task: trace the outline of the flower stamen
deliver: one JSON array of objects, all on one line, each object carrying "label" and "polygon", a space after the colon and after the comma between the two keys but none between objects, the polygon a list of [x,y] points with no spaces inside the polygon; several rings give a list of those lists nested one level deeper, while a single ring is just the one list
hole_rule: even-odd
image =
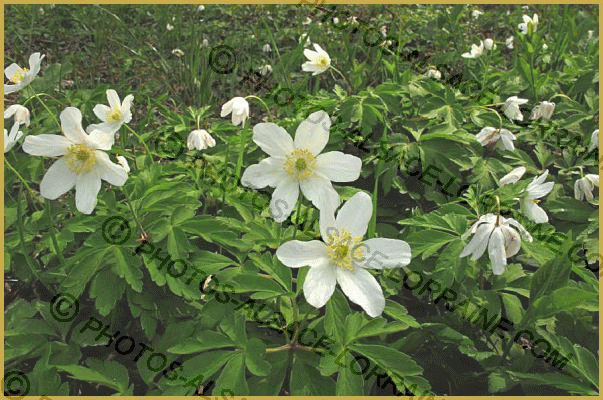
[{"label": "flower stamen", "polygon": [[11,82],[17,84],[21,82],[22,81],[29,70],[29,69],[26,68],[22,68],[22,69],[14,74],[9,80]]},{"label": "flower stamen", "polygon": [[350,232],[343,229],[328,237],[327,244],[327,252],[328,256],[339,268],[354,271],[354,261],[359,261],[363,260],[364,252],[362,241],[362,237],[352,237]]},{"label": "flower stamen", "polygon": [[291,176],[301,179],[305,179],[313,175],[316,164],[316,157],[307,149],[295,149],[288,154],[284,164],[286,172]]},{"label": "flower stamen", "polygon": [[122,118],[123,117],[120,109],[116,107],[115,107],[108,111],[105,115],[107,122],[120,122]]},{"label": "flower stamen", "polygon": [[84,144],[74,144],[68,148],[68,150],[65,156],[67,159],[70,169],[77,174],[81,174],[90,171],[95,166],[96,156],[91,148]]}]

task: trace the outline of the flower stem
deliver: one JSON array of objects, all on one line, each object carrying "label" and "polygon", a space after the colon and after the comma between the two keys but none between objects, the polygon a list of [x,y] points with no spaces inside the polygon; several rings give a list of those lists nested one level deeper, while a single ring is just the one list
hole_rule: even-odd
[{"label": "flower stem", "polygon": [[272,118],[270,110],[266,103],[260,98],[254,95],[250,95],[245,97],[245,100],[250,99],[254,99],[261,103],[267,111],[267,114],[270,120],[272,120]]},{"label": "flower stem", "polygon": [[29,192],[30,195],[33,199],[33,191],[25,180],[19,173],[10,163],[5,157],[5,162],[9,169],[13,171],[19,180],[22,182]]},{"label": "flower stem", "polygon": [[240,147],[240,149],[237,161],[235,173],[235,179],[234,184],[237,185],[239,181],[240,176],[243,163],[243,159],[245,151],[247,147],[249,139],[247,136],[242,133],[240,137],[241,142]]},{"label": "flower stem", "polygon": [[331,65],[330,69],[338,73],[345,81],[347,85],[350,92],[350,94],[352,90],[352,86],[351,83],[346,76],[341,73],[338,69]]},{"label": "flower stem", "polygon": [[301,211],[301,204],[303,200],[303,198],[300,198],[298,204],[297,203],[296,219],[296,223],[295,228],[292,239],[295,239],[296,235],[297,232],[299,228],[297,227],[300,225],[301,221],[300,222],[301,216],[300,217]]},{"label": "flower stem", "polygon": [[59,128],[60,131],[62,131],[62,127],[61,124],[55,115],[48,107],[45,103],[40,97],[40,94],[37,93],[33,95],[42,105],[46,110],[52,117],[56,123]]},{"label": "flower stem", "polygon": [[25,231],[24,224],[24,220],[21,216],[21,208],[20,195],[22,190],[20,186],[19,193],[17,197],[17,223],[18,231],[20,242],[21,250],[26,261],[26,263],[32,274],[32,275],[46,287],[40,278],[36,267],[29,258],[27,250],[25,246],[25,242],[24,231]]},{"label": "flower stem", "polygon": [[146,153],[150,156],[151,160],[152,163],[153,161],[153,159],[150,151],[147,145],[146,144],[138,134],[130,127],[126,124],[124,124],[129,131],[134,134],[139,141],[143,146],[145,149]]},{"label": "flower stem", "polygon": [[135,221],[139,228],[144,238],[147,238],[148,236],[147,232],[144,229],[132,205],[128,193],[122,188],[124,187],[120,187],[120,188],[126,199],[126,201]]},{"label": "flower stem", "polygon": [[59,248],[55,233],[55,229],[52,218],[51,203],[49,199],[46,199],[46,208],[50,230],[50,234],[56,256],[59,258],[61,265],[65,265],[65,261],[62,253]]}]

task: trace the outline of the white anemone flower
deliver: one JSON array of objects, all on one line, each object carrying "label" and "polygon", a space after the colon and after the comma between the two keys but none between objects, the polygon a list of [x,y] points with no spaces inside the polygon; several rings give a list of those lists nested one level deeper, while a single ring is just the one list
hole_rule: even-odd
[{"label": "white anemone flower", "polygon": [[526,171],[525,167],[521,166],[514,169],[507,174],[502,178],[498,181],[500,186],[504,186],[508,184],[516,183],[524,175]]},{"label": "white anemone flower", "polygon": [[19,125],[15,124],[11,130],[10,134],[9,135],[6,129],[4,129],[4,153],[6,153],[14,147],[14,146],[23,135],[23,132],[18,130]]},{"label": "white anemone flower", "polygon": [[262,51],[266,53],[272,52],[272,48],[271,48],[270,44],[266,43],[262,48]]},{"label": "white anemone flower", "polygon": [[483,12],[479,10],[475,9],[477,10],[473,10],[471,14],[473,18],[478,18],[481,14],[482,16]]},{"label": "white anemone flower", "polygon": [[555,102],[542,101],[542,102],[535,106],[531,114],[531,119],[537,119],[541,118],[546,119],[550,119],[555,108]]},{"label": "white anemone flower", "polygon": [[44,134],[33,136],[27,136],[23,144],[23,150],[31,155],[55,157],[62,156],[47,171],[40,184],[40,192],[43,197],[53,200],[64,194],[75,186],[76,193],[75,198],[77,210],[88,215],[94,210],[97,200],[96,196],[101,187],[101,179],[106,181],[115,186],[122,186],[127,179],[128,174],[121,166],[110,161],[109,157],[103,150],[110,150],[112,138],[101,131],[94,131],[87,135],[82,126],[82,116],[79,109],[72,107],[68,107],[61,113],[60,118],[63,135]]},{"label": "white anemone flower", "polygon": [[484,48],[487,50],[491,50],[497,47],[495,45],[493,39],[489,38],[488,38],[484,40]]},{"label": "white anemone flower", "polygon": [[331,65],[331,61],[330,57],[327,52],[322,49],[318,44],[314,43],[315,51],[308,49],[304,49],[304,54],[306,58],[310,60],[302,64],[302,70],[306,72],[312,72],[312,75],[316,75],[325,72]]},{"label": "white anemone flower", "polygon": [[537,205],[537,200],[551,192],[555,182],[548,182],[544,183],[548,174],[548,170],[545,170],[543,174],[534,178],[531,183],[527,187],[525,193],[520,200],[520,210],[528,218],[537,223],[544,223],[548,222],[548,217],[545,211],[541,207]]},{"label": "white anemone flower", "polygon": [[587,201],[591,201],[594,199],[593,192],[594,186],[599,187],[599,175],[591,174],[587,174],[582,178],[578,179],[575,183],[574,188],[574,195],[577,200],[581,200],[586,199]]},{"label": "white anemone flower", "polygon": [[203,150],[210,147],[214,147],[216,143],[212,136],[205,130],[201,129],[202,130],[193,130],[189,135],[187,139],[187,146],[189,150],[195,149],[198,150]]},{"label": "white anemone flower", "polygon": [[432,67],[427,71],[426,75],[427,77],[437,79],[441,79],[441,72],[438,70]]},{"label": "white anemone flower", "polygon": [[466,52],[461,55],[464,58],[476,58],[482,55],[484,50],[484,43],[481,39],[480,41],[480,45],[479,46],[474,44],[471,45],[471,49],[470,52]]},{"label": "white anemone flower", "polygon": [[476,260],[480,258],[487,248],[492,266],[494,275],[502,275],[507,264],[506,259],[518,253],[521,246],[521,238],[518,233],[512,226],[518,228],[522,235],[528,242],[532,242],[532,237],[519,222],[512,218],[506,218],[492,214],[487,214],[480,217],[465,234],[462,235],[462,239],[466,239],[469,235],[475,234],[470,242],[463,250],[459,256],[464,257],[471,254],[471,259]]},{"label": "white anemone flower", "polygon": [[520,110],[519,105],[526,104],[528,101],[528,99],[523,99],[516,96],[508,97],[502,107],[502,110],[507,117],[511,120],[516,120],[523,121],[523,116]]},{"label": "white anemone flower", "polygon": [[28,127],[30,123],[30,112],[26,107],[16,104],[10,106],[5,110],[4,115],[4,120],[14,116],[14,123],[18,125],[24,125]]},{"label": "white anemone flower", "polygon": [[502,147],[508,150],[514,150],[514,145],[512,141],[516,139],[515,135],[506,129],[498,129],[491,127],[485,127],[476,135],[476,139],[483,145],[481,146],[487,146],[496,143],[500,148],[502,142]]},{"label": "white anemone flower", "polygon": [[240,124],[244,125],[245,121],[249,116],[249,103],[242,97],[234,97],[222,106],[221,113],[221,117],[224,117],[231,113],[232,113],[232,123],[236,126]]},{"label": "white anemone flower", "polygon": [[363,241],[373,211],[371,197],[363,192],[359,192],[346,201],[335,218],[333,212],[325,213],[321,212],[320,229],[323,241],[315,240],[305,242],[297,240],[288,241],[280,246],[276,252],[277,258],[285,265],[291,268],[310,267],[303,284],[303,292],[308,303],[317,308],[324,306],[334,292],[337,282],[344,293],[353,303],[360,305],[370,317],[377,317],[383,312],[385,304],[383,292],[377,280],[367,269],[377,269],[401,267],[411,263],[411,250],[409,245],[401,240],[382,238],[376,238]]},{"label": "white anemone flower", "polygon": [[132,116],[131,109],[131,105],[134,98],[132,94],[126,96],[122,103],[116,91],[112,89],[106,91],[109,106],[98,104],[93,108],[93,111],[98,118],[103,122],[99,124],[91,124],[86,128],[86,132],[89,133],[96,130],[103,132],[109,136],[112,140],[111,145],[113,145],[114,135],[124,123],[130,123]]},{"label": "white anemone flower", "polygon": [[599,147],[599,137],[598,139],[599,134],[599,130],[597,129],[592,133],[591,138],[591,143],[588,151],[590,152],[596,148],[598,149]]},{"label": "white anemone flower", "polygon": [[166,26],[167,31],[172,31],[174,28],[174,26],[169,23],[167,23]]},{"label": "white anemone flower", "polygon": [[506,39],[506,45],[508,49],[513,49],[514,47],[514,36],[511,36]]},{"label": "white anemone flower", "polygon": [[130,172],[130,168],[126,158],[123,156],[119,155],[116,157],[119,165],[128,173]]},{"label": "white anemone flower", "polygon": [[259,68],[259,71],[262,76],[264,76],[269,75],[273,70],[271,65],[270,64],[266,64]]},{"label": "white anemone flower", "polygon": [[339,196],[332,186],[331,182],[353,182],[359,177],[362,163],[360,158],[337,151],[332,151],[320,154],[328,142],[331,120],[325,111],[317,111],[311,115],[298,126],[293,140],[286,130],[272,123],[259,123],[253,127],[253,141],[270,157],[248,167],[243,174],[241,181],[243,185],[258,189],[268,186],[276,188],[272,196],[270,207],[271,214],[277,222],[282,222],[291,214],[298,198],[299,190],[320,210],[333,212],[340,204]]},{"label": "white anemone flower", "polygon": [[537,31],[537,27],[539,22],[537,13],[536,15],[535,13],[531,19],[528,15],[522,15],[523,22],[518,25],[518,27],[522,34],[527,34],[529,29],[529,25],[531,24],[533,28],[532,27],[532,32],[536,32]]},{"label": "white anemone flower", "polygon": [[301,44],[303,44],[303,47],[307,47],[311,45],[312,43],[310,38],[308,34],[306,33],[303,34],[299,36],[298,42]]},{"label": "white anemone flower", "polygon": [[199,5],[197,9],[198,12],[201,12],[205,10],[205,6],[203,5]]},{"label": "white anemone flower", "polygon": [[4,94],[6,95],[18,91],[31,83],[40,70],[40,64],[45,55],[41,55],[37,52],[31,55],[29,59],[29,68],[22,68],[14,62],[5,69],[5,75],[8,80],[14,84],[4,84]]}]

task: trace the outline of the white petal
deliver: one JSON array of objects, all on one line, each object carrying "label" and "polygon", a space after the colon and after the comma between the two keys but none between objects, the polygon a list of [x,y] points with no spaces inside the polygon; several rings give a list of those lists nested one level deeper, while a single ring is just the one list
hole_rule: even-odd
[{"label": "white petal", "polygon": [[97,200],[97,195],[101,187],[101,180],[95,168],[93,169],[87,173],[83,174],[77,176],[75,184],[76,188],[76,208],[81,212],[85,214],[91,214],[95,207]]},{"label": "white petal", "polygon": [[503,220],[502,224],[510,224],[518,228],[520,232],[525,238],[528,242],[532,242],[532,238],[530,234],[519,222],[512,218],[507,218],[501,217]]},{"label": "white petal", "polygon": [[318,171],[332,181],[339,182],[349,182],[357,180],[359,178],[362,165],[362,160],[358,157],[337,151],[331,151],[317,156],[317,165]]},{"label": "white petal", "polygon": [[122,113],[123,117],[123,121],[124,123],[128,123],[130,122],[132,117],[131,110],[131,104],[134,98],[135,97],[131,94],[125,97],[123,101],[120,109]]},{"label": "white petal", "polygon": [[512,227],[502,225],[501,228],[504,238],[505,249],[506,257],[511,257],[518,253],[520,249],[521,245],[521,239],[518,233]]},{"label": "white petal", "polygon": [[493,271],[494,275],[500,275],[504,272],[506,264],[506,257],[504,245],[504,236],[500,227],[496,227],[492,233],[489,242],[488,249],[490,261],[492,262]]},{"label": "white petal", "polygon": [[493,223],[486,223],[479,226],[476,231],[471,241],[464,249],[460,255],[461,258],[469,254],[473,254],[471,258],[472,260],[476,260],[480,258],[483,254],[487,247],[487,244],[491,233],[495,226]]},{"label": "white petal", "polygon": [[331,125],[331,121],[327,113],[323,111],[318,111],[313,113],[300,124],[297,129],[295,134],[294,145],[296,149],[309,149],[314,155],[318,155],[325,147],[329,139],[329,130]]},{"label": "white petal", "polygon": [[335,211],[340,204],[340,200],[339,195],[332,186],[331,182],[327,178],[314,173],[313,175],[299,182],[302,192],[306,198],[310,200],[315,207],[322,211],[330,210]]},{"label": "white petal", "polygon": [[372,200],[370,196],[364,192],[358,192],[345,202],[338,213],[333,226],[338,230],[346,229],[354,237],[363,237],[366,233],[373,211]]},{"label": "white petal", "polygon": [[121,103],[118,95],[116,91],[112,89],[110,89],[106,91],[106,93],[109,105],[111,109],[117,108],[118,110],[121,106]]},{"label": "white petal", "polygon": [[533,201],[529,199],[524,199],[521,203],[521,207],[524,214],[530,219],[537,223],[544,223],[548,222],[548,217],[545,211]]},{"label": "white petal", "polygon": [[364,259],[359,264],[364,268],[373,268],[378,269],[399,267],[404,266],[409,264],[411,260],[411,249],[407,242],[401,240],[385,238],[375,238],[364,241],[365,247],[361,247],[365,252]]},{"label": "white petal", "polygon": [[63,157],[56,161],[48,170],[44,176],[40,184],[40,194],[44,197],[53,200],[62,195],[74,187],[76,180],[76,175],[69,167],[67,159]]},{"label": "white petal", "polygon": [[304,56],[312,62],[318,57],[318,53],[312,50],[308,49],[304,49]]},{"label": "white petal", "polygon": [[221,117],[225,117],[226,116],[232,112],[233,108],[234,99],[232,99],[230,100],[222,106],[221,111]]},{"label": "white petal", "polygon": [[267,186],[276,187],[279,182],[287,178],[287,175],[283,166],[283,159],[272,157],[270,157],[260,161],[260,163],[249,166],[244,172],[241,178],[241,184],[244,186],[259,189]]},{"label": "white petal", "polygon": [[272,123],[258,123],[253,128],[253,141],[265,152],[271,156],[284,157],[293,150],[293,140],[286,130]]},{"label": "white petal", "polygon": [[346,296],[354,303],[358,304],[366,311],[369,316],[374,317],[379,316],[383,311],[385,304],[384,296],[381,288],[376,279],[366,270],[362,268],[357,268],[353,271],[343,270],[338,268],[336,271],[337,275],[337,280]]},{"label": "white petal", "polygon": [[574,188],[574,193],[575,199],[579,200],[583,200],[584,196],[584,194],[582,188],[582,184],[581,179],[579,179],[575,181]]},{"label": "white petal", "polygon": [[528,198],[531,199],[537,199],[542,197],[548,194],[553,189],[554,183],[555,182],[545,182],[547,183],[540,184],[536,186],[532,186],[530,189],[529,185],[527,189],[528,193]]},{"label": "white petal", "polygon": [[299,183],[287,177],[287,178],[278,183],[274,192],[273,193],[270,204],[270,212],[276,222],[283,222],[292,212],[298,198],[299,192]]},{"label": "white petal", "polygon": [[86,143],[87,136],[82,127],[82,115],[79,109],[72,107],[67,107],[61,112],[60,117],[62,130],[64,135],[70,140],[74,143]]},{"label": "white petal", "polygon": [[524,175],[526,171],[526,168],[522,166],[514,169],[499,180],[499,184],[502,186],[513,183],[517,182]]},{"label": "white petal", "polygon": [[64,136],[48,134],[42,134],[34,136],[30,135],[26,137],[23,146],[23,150],[30,155],[43,156],[49,156],[51,157],[64,155],[67,151],[67,149],[74,144]]},{"label": "white petal", "polygon": [[585,177],[588,181],[590,181],[593,185],[598,187],[599,185],[599,175],[597,174],[586,174]]},{"label": "white petal", "polygon": [[337,280],[335,269],[328,262],[320,266],[310,268],[305,278],[303,289],[304,295],[308,303],[317,308],[319,308],[325,305],[334,292]]},{"label": "white petal", "polygon": [[322,265],[324,263],[329,261],[326,249],[326,245],[321,241],[315,240],[304,242],[297,240],[292,240],[281,245],[276,252],[277,257],[285,266],[292,268],[298,268],[306,266],[315,267]]},{"label": "white petal", "polygon": [[16,63],[12,63],[7,67],[5,69],[5,75],[8,80],[9,80],[16,74],[21,72],[22,70],[22,68],[18,65]]},{"label": "white petal", "polygon": [[95,151],[96,159],[96,163],[95,168],[98,172],[98,176],[112,185],[117,186],[122,186],[126,181],[128,177],[127,171],[126,171],[118,164],[112,162],[109,158],[107,154],[102,151],[97,150]]},{"label": "white petal", "polygon": [[101,121],[106,122],[106,115],[111,112],[111,108],[105,105],[99,104],[97,104],[93,109],[94,114],[98,117]]}]

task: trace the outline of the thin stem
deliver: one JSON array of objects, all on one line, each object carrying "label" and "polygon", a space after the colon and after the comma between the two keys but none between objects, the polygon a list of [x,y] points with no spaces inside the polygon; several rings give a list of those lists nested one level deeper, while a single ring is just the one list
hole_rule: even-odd
[{"label": "thin stem", "polygon": [[59,248],[55,233],[55,229],[51,213],[51,203],[49,199],[46,199],[46,208],[50,230],[51,241],[52,241],[56,256],[59,258],[61,264],[64,265],[65,261],[62,253]]},{"label": "thin stem", "polygon": [[21,250],[28,266],[33,276],[45,286],[38,274],[37,269],[30,259],[27,250],[25,246],[24,227],[24,220],[21,216],[21,208],[20,195],[22,190],[20,186],[19,191],[17,198],[17,224],[20,242]]},{"label": "thin stem", "polygon": [[132,205],[128,193],[122,188],[124,187],[119,187],[126,198],[126,201],[135,221],[139,228],[144,238],[148,237],[148,235],[144,229]]},{"label": "thin stem", "polygon": [[378,163],[376,173],[375,180],[372,197],[372,213],[368,229],[368,238],[370,239],[375,237],[376,227],[377,203],[378,195],[378,184],[381,173],[381,169],[383,164],[383,159],[380,159]]},{"label": "thin stem", "polygon": [[296,218],[296,223],[295,228],[292,239],[295,239],[297,231],[298,231],[298,227],[301,221],[300,222],[301,216],[300,217],[301,212],[301,208],[302,198],[300,198],[297,205]]},{"label": "thin stem", "polygon": [[330,69],[338,73],[345,81],[348,86],[348,88],[351,94],[352,88],[352,87],[351,83],[347,77],[341,73],[338,69],[331,65]]},{"label": "thin stem", "polygon": [[126,124],[124,124],[129,131],[134,134],[145,149],[146,153],[151,157],[151,162],[153,162],[153,159],[150,151],[147,145],[146,144],[138,134],[130,127]]},{"label": "thin stem", "polygon": [[59,121],[56,117],[54,113],[50,110],[43,100],[40,98],[40,94],[37,94],[37,93],[33,95],[42,105],[46,110],[52,117],[58,126],[60,131],[62,131],[62,127],[60,122]]},{"label": "thin stem", "polygon": [[295,329],[293,337],[291,341],[291,345],[295,346],[296,344],[297,338],[299,334],[299,327],[300,323],[299,318],[299,313],[296,302],[294,298],[289,297],[291,303],[294,321],[295,321]]},{"label": "thin stem", "polygon": [[248,99],[254,99],[261,103],[267,111],[268,116],[271,121],[272,119],[270,109],[264,101],[260,98],[254,95],[250,95],[245,97],[246,101]]},{"label": "thin stem", "polygon": [[240,149],[237,161],[235,173],[235,180],[234,182],[235,186],[237,185],[241,174],[241,172],[243,161],[244,154],[246,150],[249,140],[247,136],[242,133],[240,137],[241,142]]},{"label": "thin stem", "polygon": [[33,199],[33,191],[22,176],[19,173],[10,163],[5,157],[5,162],[9,169],[13,171],[17,177],[24,185],[27,189],[32,197]]}]

